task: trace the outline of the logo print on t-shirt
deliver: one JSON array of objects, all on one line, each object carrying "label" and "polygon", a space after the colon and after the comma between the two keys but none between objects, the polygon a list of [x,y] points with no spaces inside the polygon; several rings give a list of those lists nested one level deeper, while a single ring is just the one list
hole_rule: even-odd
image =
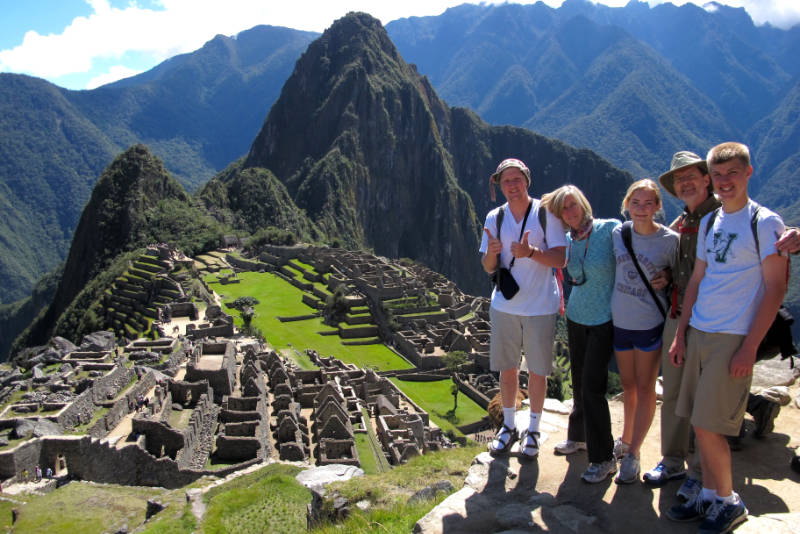
[{"label": "logo print on t-shirt", "polygon": [[712,248],[707,250],[707,252],[713,252],[714,256],[714,261],[717,263],[727,263],[727,257],[733,243],[738,236],[738,233],[728,233],[721,231],[713,233],[713,239]]}]

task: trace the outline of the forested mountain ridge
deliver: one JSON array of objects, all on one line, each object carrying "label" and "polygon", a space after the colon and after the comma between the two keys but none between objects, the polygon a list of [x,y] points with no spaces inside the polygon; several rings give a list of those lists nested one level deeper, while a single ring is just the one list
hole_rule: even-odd
[{"label": "forested mountain ridge", "polygon": [[146,143],[180,182],[193,191],[236,158],[243,156],[301,52],[317,34],[261,25],[232,37],[217,36],[194,53],[173,57],[146,73],[92,90],[71,92],[40,79],[14,74],[0,73],[0,224],[0,306],[27,296],[37,279],[65,259],[79,216],[99,175],[117,153],[136,143]]}]

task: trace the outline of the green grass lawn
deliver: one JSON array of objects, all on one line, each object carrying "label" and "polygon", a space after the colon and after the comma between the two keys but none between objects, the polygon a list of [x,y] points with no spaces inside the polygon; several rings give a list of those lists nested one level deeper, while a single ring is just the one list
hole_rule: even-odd
[{"label": "green grass lawn", "polygon": [[[360,367],[376,367],[380,370],[407,369],[414,367],[383,345],[349,346],[342,345],[339,336],[321,336],[316,332],[332,330],[330,326],[323,324],[321,317],[301,321],[281,322],[276,317],[306,315],[316,311],[301,302],[303,292],[271,273],[244,272],[239,274],[240,283],[225,285],[214,283],[216,276],[212,275],[205,278],[211,288],[222,296],[224,302],[230,302],[241,296],[253,296],[261,303],[255,307],[256,314],[252,323],[263,332],[269,344],[278,351],[290,346],[302,352],[307,348],[315,349],[323,356],[333,356],[347,363],[352,363]],[[235,317],[236,325],[242,325],[237,310],[225,309]]]},{"label": "green grass lawn", "polygon": [[204,497],[208,507],[201,530],[206,534],[249,533],[306,533],[306,506],[311,500],[310,491],[295,480],[294,476],[300,471],[299,467],[281,464],[272,464],[251,474],[245,475],[211,490]]},{"label": "green grass lawn", "polygon": [[91,483],[72,482],[56,491],[43,496],[26,497],[27,502],[24,507],[19,507],[20,515],[14,526],[14,532],[26,533],[71,534],[79,532],[83,534],[114,532],[124,525],[139,525],[145,520],[146,502],[148,498],[166,495],[166,490],[156,488],[108,485],[99,485]]},{"label": "green grass lawn", "polygon": [[462,425],[475,422],[485,416],[487,412],[471,399],[459,392],[458,407],[454,415],[449,414],[453,407],[453,397],[449,390],[453,381],[449,379],[432,382],[420,382],[404,381],[391,377],[391,381],[424,410],[428,412],[430,419],[445,431],[451,430],[460,435],[456,427]]},{"label": "green grass lawn", "polygon": [[372,474],[377,473],[377,463],[371,447],[369,443],[370,439],[368,435],[364,433],[357,433],[354,435],[355,441],[355,445],[358,452],[360,465],[361,469],[367,474]]}]

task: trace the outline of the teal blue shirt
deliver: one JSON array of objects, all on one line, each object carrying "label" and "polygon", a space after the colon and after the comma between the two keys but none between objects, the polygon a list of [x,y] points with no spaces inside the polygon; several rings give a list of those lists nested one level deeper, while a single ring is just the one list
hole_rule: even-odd
[{"label": "teal blue shirt", "polygon": [[611,320],[611,297],[614,286],[616,262],[612,242],[612,230],[621,224],[617,219],[594,219],[592,232],[587,240],[574,241],[567,235],[569,255],[567,269],[570,276],[580,278],[582,270],[585,274],[586,283],[578,286],[572,286],[566,309],[566,317],[574,322],[588,326],[603,324]]}]

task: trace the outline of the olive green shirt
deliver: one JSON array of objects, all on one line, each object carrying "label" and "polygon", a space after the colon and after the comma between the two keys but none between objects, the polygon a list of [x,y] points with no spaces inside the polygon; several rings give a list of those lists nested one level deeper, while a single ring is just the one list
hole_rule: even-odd
[{"label": "olive green shirt", "polygon": [[672,275],[673,289],[677,288],[677,305],[679,311],[696,259],[696,250],[698,235],[698,231],[703,231],[704,229],[699,228],[701,219],[707,214],[722,205],[713,194],[699,205],[695,211],[691,212],[685,207],[684,212],[673,221],[670,228],[679,233],[680,237],[676,255],[672,267]]}]

